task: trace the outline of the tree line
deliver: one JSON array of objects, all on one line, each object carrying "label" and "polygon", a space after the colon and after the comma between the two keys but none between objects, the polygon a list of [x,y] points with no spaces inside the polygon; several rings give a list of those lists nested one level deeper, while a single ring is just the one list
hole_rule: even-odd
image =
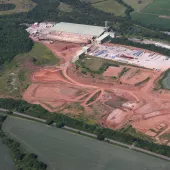
[{"label": "tree line", "polygon": [[113,38],[111,41],[111,43],[116,44],[120,44],[124,45],[131,46],[135,47],[149,50],[155,52],[162,54],[168,57],[170,56],[170,50],[165,48],[159,47],[152,44],[144,44],[136,42],[131,41],[126,38]]},{"label": "tree line", "polygon": [[170,157],[170,146],[162,145],[161,145],[135,137],[129,134],[126,134],[122,132],[111,130],[113,129],[104,128],[97,124],[91,125],[93,124],[89,124],[84,121],[69,117],[60,113],[52,113],[43,108],[39,105],[36,105],[25,102],[27,101],[10,99],[2,98],[4,99],[0,99],[0,108],[3,108],[11,110],[20,112],[24,114],[40,118],[46,119],[48,124],[55,122],[57,127],[63,127],[64,125],[84,131],[98,135],[99,140],[105,138],[109,138],[120,142],[125,143],[132,145],[132,144],[137,147],[145,149],[149,151],[150,151]]},{"label": "tree line", "polygon": [[20,147],[20,143],[8,137],[2,130],[2,125],[5,120],[8,117],[6,116],[0,115],[0,137],[2,138],[3,144],[7,145],[9,148],[12,154],[13,158],[14,159],[17,170],[33,169],[36,170],[45,170],[47,169],[47,165],[42,162],[38,160],[38,156],[36,154],[32,153],[23,152]]}]

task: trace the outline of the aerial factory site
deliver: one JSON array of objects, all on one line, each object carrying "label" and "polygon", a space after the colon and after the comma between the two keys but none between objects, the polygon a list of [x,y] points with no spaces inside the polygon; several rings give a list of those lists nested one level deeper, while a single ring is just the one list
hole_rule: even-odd
[{"label": "aerial factory site", "polygon": [[138,131],[156,140],[158,143],[170,145],[170,141],[160,138],[164,134],[170,132],[170,93],[168,90],[169,78],[165,76],[164,72],[169,69],[170,61],[167,56],[164,56],[158,53],[134,47],[110,43],[110,40],[115,38],[116,35],[106,27],[93,26],[62,22],[58,23],[35,23],[27,28],[31,39],[36,42],[40,42],[50,49],[56,56],[60,58],[60,64],[55,66],[49,66],[38,69],[30,76],[32,83],[25,91],[23,95],[23,99],[34,104],[39,104],[51,112],[60,112],[73,117],[82,117],[90,122],[99,124],[103,126],[116,130],[130,126],[130,125]]}]

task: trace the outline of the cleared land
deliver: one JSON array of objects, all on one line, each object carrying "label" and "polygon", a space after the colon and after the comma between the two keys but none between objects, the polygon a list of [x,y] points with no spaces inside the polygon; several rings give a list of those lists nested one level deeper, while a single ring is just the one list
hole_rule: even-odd
[{"label": "cleared land", "polygon": [[141,11],[151,3],[155,0],[141,0],[140,4],[139,1],[140,0],[123,0],[126,4],[130,5],[135,11],[140,12]]},{"label": "cleared land", "polygon": [[169,7],[170,9],[170,0],[156,0],[151,3],[139,13],[140,12],[133,12],[132,15],[132,19],[142,23],[142,24],[147,25],[152,25],[159,28],[164,29],[169,29],[170,27],[170,22],[169,18],[170,14]]},{"label": "cleared land", "polygon": [[26,12],[30,10],[36,6],[36,4],[31,0],[7,0],[9,1],[0,0],[0,4],[8,3],[16,5],[16,8],[10,10],[4,11],[0,11],[0,15],[10,14],[22,12]]},{"label": "cleared land", "polygon": [[11,155],[9,150],[6,145],[3,144],[1,138],[0,139],[0,165],[2,170],[15,170],[15,166]]},{"label": "cleared land", "polygon": [[126,8],[125,7],[114,0],[108,0],[106,1],[94,3],[92,3],[92,7],[93,6],[98,9],[103,10],[105,12],[113,13],[114,15],[119,16],[124,16]]},{"label": "cleared land", "polygon": [[13,138],[21,143],[22,146],[30,152],[34,152],[39,156],[41,160],[47,163],[50,169],[62,169],[66,170],[79,169],[85,170],[87,169],[91,170],[93,169],[104,170],[102,169],[109,170],[115,169],[128,170],[136,169],[141,170],[145,169],[152,170],[168,170],[170,165],[169,161],[166,161],[137,152],[131,150],[108,144],[89,138],[82,136],[66,131],[35,122],[30,121],[11,117],[4,122],[3,126],[3,130]]}]

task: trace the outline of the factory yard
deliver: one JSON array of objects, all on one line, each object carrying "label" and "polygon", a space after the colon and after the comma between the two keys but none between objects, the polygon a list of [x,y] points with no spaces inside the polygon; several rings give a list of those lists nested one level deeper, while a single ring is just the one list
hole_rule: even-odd
[{"label": "factory yard", "polygon": [[127,47],[119,45],[111,45],[107,44],[105,45],[97,45],[94,47],[95,48],[90,50],[92,51],[88,53],[89,55],[106,59],[115,61],[122,62],[127,64],[131,64],[136,65],[140,67],[146,67],[144,68],[154,69],[159,71],[161,70],[163,71],[168,69],[170,64],[170,61],[168,57],[160,54],[145,50],[141,49],[131,48],[133,47]]},{"label": "factory yard", "polygon": [[86,170],[93,170],[97,168],[99,170],[112,170],[114,166],[114,168],[124,170],[129,170],[136,169],[141,170],[145,169],[150,170],[169,170],[170,162],[138,152],[128,149],[114,145],[109,144],[87,137],[83,136],[60,129],[53,127],[47,126],[41,123],[31,121],[14,117],[9,117],[3,124],[3,131],[7,134],[12,138],[21,143],[21,146],[27,150],[28,152],[37,154],[40,160],[47,164],[49,170],[56,170],[60,169],[67,170],[73,170],[77,169]]}]

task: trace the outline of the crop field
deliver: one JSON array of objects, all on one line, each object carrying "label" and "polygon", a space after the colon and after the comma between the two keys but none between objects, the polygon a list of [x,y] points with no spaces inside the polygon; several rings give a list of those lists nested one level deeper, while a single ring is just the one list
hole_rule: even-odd
[{"label": "crop field", "polygon": [[0,139],[0,168],[3,170],[15,170],[15,166],[11,155],[9,150],[6,146],[6,145],[3,144],[1,138]]},{"label": "crop field", "polygon": [[164,29],[169,29],[170,27],[170,10],[169,12],[170,4],[170,0],[156,0],[151,3],[145,8],[142,11],[138,12],[133,12],[132,15],[132,19],[142,23],[142,24],[147,25],[152,25],[159,28]]},{"label": "crop field", "polygon": [[0,15],[10,14],[22,12],[26,12],[30,10],[36,6],[36,4],[31,0],[7,0],[9,1],[0,0],[0,4],[3,4],[8,3],[16,5],[17,6],[13,9],[5,11],[0,11]]},{"label": "crop field", "polygon": [[140,4],[138,0],[123,0],[126,4],[130,5],[135,11],[140,12],[141,11],[151,3],[155,0],[142,0]]},{"label": "crop field", "polygon": [[109,0],[105,1],[92,4],[92,6],[93,6],[98,9],[103,10],[105,12],[113,13],[114,15],[119,16],[124,16],[125,11],[126,9],[125,7],[114,0]]},{"label": "crop field", "polygon": [[38,155],[40,159],[48,164],[49,170],[55,170],[59,169],[63,170],[72,170],[76,169],[87,170],[85,169],[92,170],[96,169],[101,170],[110,170],[114,169],[129,170],[136,169],[141,170],[145,169],[150,170],[169,170],[170,162],[166,161],[128,149],[98,141],[90,138],[59,129],[35,122],[18,118],[13,117],[9,117],[4,123],[3,127],[3,131],[10,136],[21,143],[21,146],[28,150],[29,152],[33,152]]}]

